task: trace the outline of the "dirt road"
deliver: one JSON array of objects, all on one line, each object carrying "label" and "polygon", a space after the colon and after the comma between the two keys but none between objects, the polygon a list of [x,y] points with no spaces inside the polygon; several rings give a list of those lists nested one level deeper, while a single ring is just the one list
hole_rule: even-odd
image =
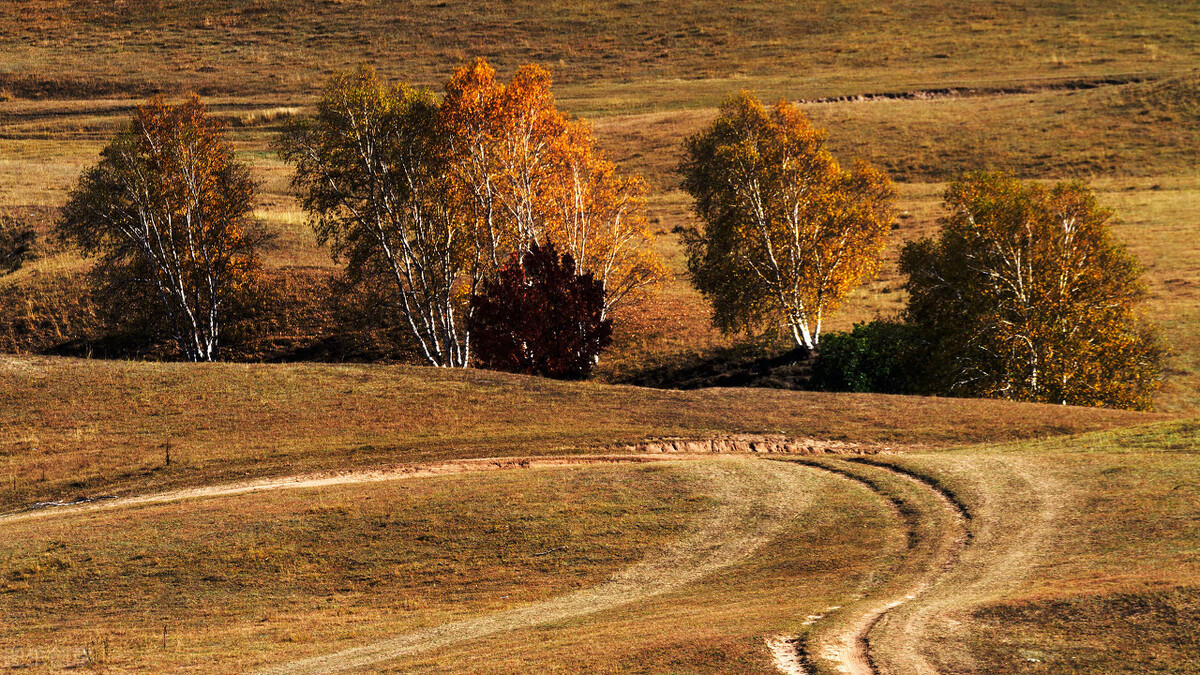
[{"label": "dirt road", "polygon": [[620,572],[604,584],[531,605],[404,634],[346,651],[285,664],[261,672],[265,675],[338,673],[379,664],[402,657],[521,628],[548,624],[601,611],[668,592],[746,558],[794,518],[813,505],[802,488],[804,467],[782,463],[730,458],[707,462],[702,468],[719,503],[690,534],[660,554]]},{"label": "dirt road", "polygon": [[219,485],[180,489],[147,495],[111,498],[32,509],[20,512],[0,515],[0,525],[20,521],[69,516],[84,513],[211,497],[223,497],[256,492],[295,489],[309,489],[343,485],[390,481],[452,474],[524,468],[540,468],[609,463],[640,463],[662,461],[686,461],[704,458],[691,455],[634,455],[575,455],[559,457],[513,457],[455,460],[426,464],[406,465],[385,469],[302,475],[263,479]]}]

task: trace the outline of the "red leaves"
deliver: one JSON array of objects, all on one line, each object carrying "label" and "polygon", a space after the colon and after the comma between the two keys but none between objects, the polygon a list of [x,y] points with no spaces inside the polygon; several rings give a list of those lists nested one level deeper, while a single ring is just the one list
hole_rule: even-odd
[{"label": "red leaves", "polygon": [[566,379],[582,379],[588,375],[600,351],[611,343],[611,321],[602,319],[604,288],[589,274],[576,275],[574,262],[569,254],[559,255],[551,243],[544,247],[532,246],[522,261],[515,252],[495,279],[486,284],[483,293],[472,298],[471,334],[475,345],[477,363],[486,368]]}]

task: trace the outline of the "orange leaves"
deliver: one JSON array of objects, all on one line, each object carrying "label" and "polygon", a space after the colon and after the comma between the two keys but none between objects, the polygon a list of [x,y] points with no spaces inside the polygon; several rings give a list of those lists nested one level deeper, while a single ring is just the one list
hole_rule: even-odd
[{"label": "orange leaves", "polygon": [[535,66],[522,67],[508,83],[497,80],[495,70],[480,58],[456,72],[446,85],[446,95],[439,104],[431,94],[402,86],[387,90],[371,70],[335,77],[321,102],[317,120],[294,123],[277,144],[283,157],[297,165],[296,183],[319,236],[350,260],[351,270],[383,270],[393,281],[403,317],[430,364],[462,366],[468,364],[470,339],[464,319],[468,310],[465,300],[515,252],[524,252],[534,244],[552,243],[571,255],[580,272],[591,272],[604,286],[606,312],[662,276],[663,265],[650,250],[644,214],[644,185],[637,179],[620,177],[612,164],[598,155],[589,127],[562,114],[554,104],[549,73]]},{"label": "orange leaves", "polygon": [[688,234],[689,266],[698,289],[714,303],[714,324],[726,331],[747,330],[766,319],[782,319],[796,343],[813,349],[819,340],[822,320],[864,278],[875,272],[893,214],[894,189],[885,174],[859,162],[849,171],[844,171],[824,147],[824,131],[811,126],[798,108],[782,102],[767,108],[745,91],[729,99],[710,127],[687,141],[685,158],[679,170],[684,174],[684,187],[695,199],[694,207],[706,229]]},{"label": "orange leaves", "polygon": [[503,250],[524,250],[541,239],[547,216],[545,205],[556,188],[555,157],[564,151],[567,120],[554,106],[548,72],[534,66],[523,67],[508,85],[496,81],[494,69],[481,59],[458,71],[447,85],[447,95],[440,108],[440,117],[444,122],[453,158],[448,168],[458,179],[468,200],[476,226],[492,250],[493,264],[498,264]]}]

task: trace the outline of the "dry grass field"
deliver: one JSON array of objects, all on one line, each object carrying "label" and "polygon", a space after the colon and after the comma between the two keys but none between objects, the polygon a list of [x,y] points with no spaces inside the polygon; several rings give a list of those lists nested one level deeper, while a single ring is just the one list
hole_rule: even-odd
[{"label": "dry grass field", "polygon": [[[1200,330],[1200,10],[1194,2],[990,2],[927,0],[885,6],[861,0],[792,3],[317,0],[13,0],[0,15],[0,212],[24,217],[44,238],[75,179],[146,95],[200,92],[261,184],[255,216],[274,241],[263,258],[268,273],[289,281],[281,338],[238,352],[245,362],[204,365],[76,357],[105,351],[80,337],[97,320],[75,281],[90,263],[45,238],[39,259],[0,279],[0,364],[0,672],[774,673],[780,648],[806,673],[1200,673],[1200,480]],[[677,391],[627,385],[724,355],[777,351],[781,346],[714,332],[705,303],[688,283],[676,228],[694,223],[675,171],[684,138],[706,125],[724,96],[744,87],[767,99],[799,100],[840,159],[867,158],[898,182],[900,214],[879,275],[854,293],[827,326],[836,331],[904,307],[896,254],[904,241],[935,232],[943,188],[964,169],[1005,169],[1026,178],[1085,180],[1120,217],[1116,232],[1145,267],[1151,316],[1173,351],[1155,414],[1001,402],[740,388]],[[286,119],[307,113],[330,73],[369,61],[387,76],[437,88],[455,68],[480,55],[506,73],[527,62],[551,69],[560,107],[590,120],[607,155],[648,180],[655,245],[674,273],[651,300],[617,315],[616,341],[591,382],[567,383],[472,370],[447,372],[402,363],[373,336],[355,335],[323,352],[330,308],[312,299],[339,270],[315,241],[270,144]],[[595,462],[589,457],[654,437],[707,438],[732,434],[785,436],[816,447],[889,452],[866,456],[636,454],[636,462]],[[415,469],[499,457],[487,472],[424,476]],[[30,510],[31,504],[112,496],[109,500]],[[320,363],[332,355],[385,363]]]}]

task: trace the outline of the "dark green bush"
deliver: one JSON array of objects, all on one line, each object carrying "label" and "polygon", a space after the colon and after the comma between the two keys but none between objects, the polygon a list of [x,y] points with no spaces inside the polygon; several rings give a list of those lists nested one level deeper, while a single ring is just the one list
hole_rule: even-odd
[{"label": "dark green bush", "polygon": [[822,337],[812,371],[810,386],[815,389],[830,391],[868,392],[901,394],[918,392],[926,358],[922,341],[911,326],[892,320],[876,320],[869,323],[855,325],[851,332],[828,334]]},{"label": "dark green bush", "polygon": [[16,271],[24,263],[35,257],[36,235],[35,231],[26,225],[24,221],[8,215],[0,215],[0,275],[6,274]]}]

